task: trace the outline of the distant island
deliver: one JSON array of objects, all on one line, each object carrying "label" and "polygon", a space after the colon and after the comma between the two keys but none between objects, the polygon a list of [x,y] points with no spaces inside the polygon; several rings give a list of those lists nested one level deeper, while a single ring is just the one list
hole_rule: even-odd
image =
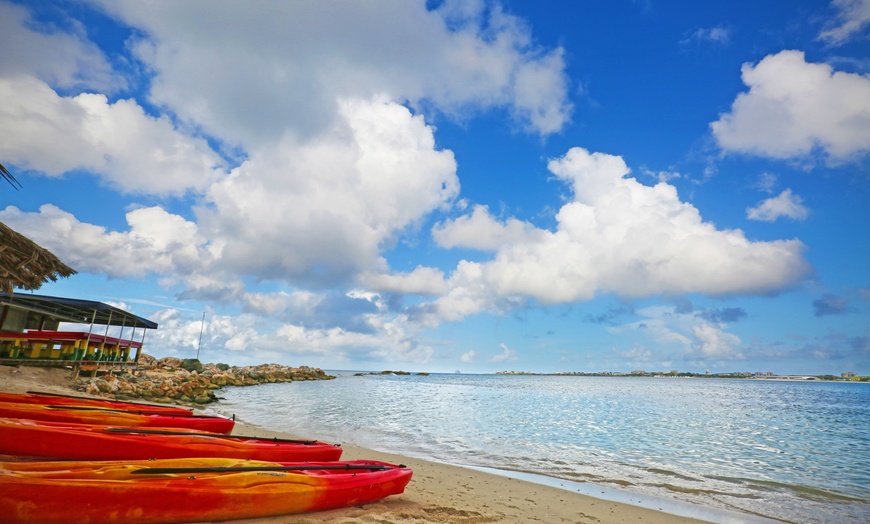
[{"label": "distant island", "polygon": [[551,376],[574,376],[611,377],[615,376],[624,377],[682,378],[718,378],[772,380],[805,380],[870,382],[870,376],[860,376],[853,372],[845,372],[840,375],[780,375],[770,372],[738,372],[712,373],[708,371],[704,373],[696,373],[675,371],[663,372],[648,372],[644,370],[636,370],[629,372],[579,372],[573,371],[546,373],[519,371],[497,371],[496,375],[528,375]]}]

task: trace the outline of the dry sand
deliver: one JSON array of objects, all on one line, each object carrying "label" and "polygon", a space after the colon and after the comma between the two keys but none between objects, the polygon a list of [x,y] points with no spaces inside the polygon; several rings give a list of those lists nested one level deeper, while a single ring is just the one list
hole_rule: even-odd
[{"label": "dry sand", "polygon": [[[359,448],[344,446],[343,460],[365,459],[378,460],[409,466],[415,474],[403,495],[392,496],[373,504],[309,514],[233,521],[237,524],[311,524],[322,523],[345,524],[433,524],[437,523],[464,524],[500,523],[507,524],[541,523],[546,524],[699,523],[704,521],[674,515],[633,505],[599,499],[563,489],[461,467],[436,463]],[[23,367],[0,366],[0,391],[23,392],[30,390],[70,393],[72,385],[70,372],[66,370]],[[237,423],[235,434],[291,438],[292,436]]]}]

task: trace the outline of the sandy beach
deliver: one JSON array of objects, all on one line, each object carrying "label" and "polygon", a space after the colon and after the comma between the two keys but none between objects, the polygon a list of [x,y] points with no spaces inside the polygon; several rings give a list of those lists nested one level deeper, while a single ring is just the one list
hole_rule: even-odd
[{"label": "sandy beach", "polygon": [[[697,523],[705,521],[673,515],[653,509],[600,499],[559,488],[457,466],[437,463],[343,445],[345,460],[370,459],[405,465],[414,470],[413,478],[404,494],[390,497],[374,504],[316,513],[232,521],[239,524],[302,524],[323,523],[346,524],[397,524],[402,523],[425,524],[445,523],[468,524],[498,523],[513,524],[534,523],[607,524],[630,523]],[[69,370],[0,366],[0,390],[12,392],[35,390],[63,393],[71,393],[72,382]],[[271,437],[299,438],[305,435],[288,435],[238,422],[233,433]],[[237,417],[244,421],[244,413],[238,413]]]}]

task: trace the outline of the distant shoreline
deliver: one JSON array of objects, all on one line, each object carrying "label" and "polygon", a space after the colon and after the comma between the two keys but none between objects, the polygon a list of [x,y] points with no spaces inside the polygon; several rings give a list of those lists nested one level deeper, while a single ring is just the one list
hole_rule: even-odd
[{"label": "distant shoreline", "polygon": [[691,378],[714,379],[760,380],[779,381],[814,381],[837,382],[870,382],[870,376],[860,376],[856,375],[847,377],[832,375],[814,375],[810,374],[800,375],[786,375],[739,373],[722,373],[710,374],[674,372],[663,373],[659,372],[633,372],[629,373],[613,372],[588,373],[584,372],[554,372],[550,373],[519,371],[497,371],[496,375],[558,376],[593,377],[624,377],[635,378],[639,377],[654,378]]}]

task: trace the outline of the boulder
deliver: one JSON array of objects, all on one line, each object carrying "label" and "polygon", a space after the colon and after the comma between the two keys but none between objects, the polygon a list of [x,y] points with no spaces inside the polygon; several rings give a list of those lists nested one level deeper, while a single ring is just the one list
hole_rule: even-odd
[{"label": "boulder", "polygon": [[323,370],[306,366],[292,367],[272,363],[255,366],[231,367],[225,365],[203,364],[196,359],[183,360],[175,357],[166,357],[156,361],[150,371],[138,370],[136,374],[126,373],[117,376],[109,374],[102,377],[81,378],[76,388],[93,395],[112,396],[116,398],[139,398],[153,402],[168,403],[172,402],[200,405],[218,401],[214,392],[226,386],[246,386],[279,382],[290,382],[298,380],[326,380],[336,378],[327,374]]},{"label": "boulder", "polygon": [[182,359],[175,357],[165,357],[158,360],[155,366],[159,368],[170,369],[175,369],[180,368],[183,361]]}]

